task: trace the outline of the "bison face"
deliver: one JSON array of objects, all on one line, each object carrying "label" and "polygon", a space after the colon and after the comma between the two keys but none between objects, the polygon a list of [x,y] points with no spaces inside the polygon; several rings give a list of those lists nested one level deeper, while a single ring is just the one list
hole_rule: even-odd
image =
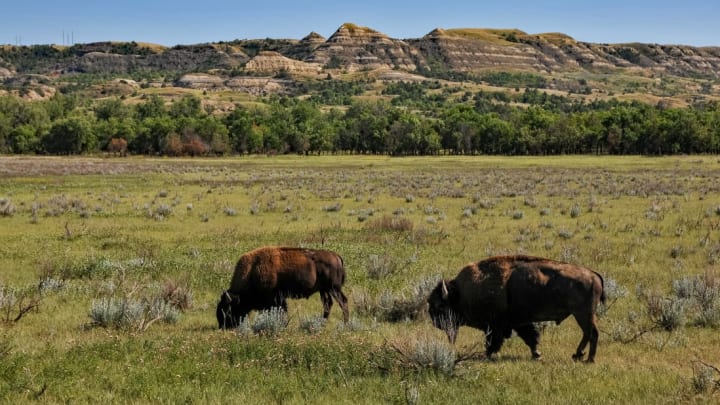
[{"label": "bison face", "polygon": [[439,329],[445,331],[450,342],[454,343],[456,339],[459,327],[461,324],[459,315],[454,309],[452,304],[454,301],[454,292],[452,288],[449,289],[444,280],[437,285],[428,298],[428,311],[434,326]]},{"label": "bison face", "polygon": [[216,313],[218,324],[220,329],[234,328],[239,325],[241,316],[238,306],[237,297],[233,297],[228,291],[223,291],[217,306]]}]

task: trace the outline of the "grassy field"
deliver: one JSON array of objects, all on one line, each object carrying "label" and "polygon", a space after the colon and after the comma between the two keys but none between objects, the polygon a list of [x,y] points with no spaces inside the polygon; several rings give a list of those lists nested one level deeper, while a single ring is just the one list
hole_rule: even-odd
[{"label": "grassy field", "polygon": [[[668,157],[446,157],[400,158],[355,156],[317,157],[284,156],[202,159],[0,157],[0,402],[261,403],[640,403],[715,402],[720,400],[720,158],[712,156]],[[453,277],[464,264],[493,254],[524,253],[582,264],[604,274],[609,300],[600,320],[601,337],[595,365],[576,364],[570,359],[581,333],[574,321],[544,326],[541,341],[542,361],[532,361],[521,339],[511,337],[493,362],[479,356],[484,338],[480,331],[462,327],[456,347],[448,346],[444,333],[431,327],[421,302],[440,277]],[[344,257],[348,274],[345,290],[350,300],[351,321],[344,325],[337,305],[323,326],[319,296],[289,302],[288,320],[254,313],[244,329],[218,331],[214,313],[219,293],[228,286],[235,260],[244,252],[263,245],[294,245],[332,249]],[[260,317],[281,325],[278,329],[263,328]]]}]

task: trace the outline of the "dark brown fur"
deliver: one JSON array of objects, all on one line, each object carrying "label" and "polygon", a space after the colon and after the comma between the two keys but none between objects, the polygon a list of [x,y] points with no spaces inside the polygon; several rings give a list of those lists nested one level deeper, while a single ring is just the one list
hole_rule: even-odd
[{"label": "dark brown fur", "polygon": [[287,247],[263,247],[243,254],[236,265],[229,289],[222,293],[216,311],[217,320],[220,328],[236,327],[251,310],[262,310],[277,306],[287,310],[286,298],[307,298],[319,291],[324,309],[323,316],[328,319],[333,297],[342,308],[344,320],[348,321],[349,314],[347,300],[341,289],[345,281],[345,272],[342,258],[333,251]]},{"label": "dark brown fur", "polygon": [[534,358],[539,358],[541,354],[537,350],[539,335],[534,323],[544,321],[554,321],[558,324],[571,315],[575,318],[584,333],[573,359],[582,360],[584,347],[590,342],[588,362],[594,361],[599,333],[597,328],[595,311],[600,301],[604,302],[603,279],[598,273],[584,267],[531,256],[516,255],[493,257],[465,266],[453,280],[442,280],[428,297],[429,311],[434,325],[446,332],[451,342],[455,341],[459,326],[465,325],[482,330],[486,335],[486,353],[488,357],[499,351],[504,341],[514,329],[529,347]]}]

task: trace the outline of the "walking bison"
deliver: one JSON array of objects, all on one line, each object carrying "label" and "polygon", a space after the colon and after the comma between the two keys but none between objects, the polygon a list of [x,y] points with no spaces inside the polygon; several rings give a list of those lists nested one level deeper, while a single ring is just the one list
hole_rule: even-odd
[{"label": "walking bison", "polygon": [[453,280],[441,280],[428,297],[428,310],[434,326],[445,331],[451,343],[454,343],[461,325],[477,328],[485,333],[485,347],[488,358],[499,351],[505,339],[510,337],[513,329],[529,347],[533,358],[541,358],[538,349],[539,333],[534,323],[544,321],[554,321],[558,324],[572,314],[582,330],[583,336],[572,359],[583,360],[585,346],[590,343],[587,362],[594,362],[599,334],[596,324],[596,309],[599,303],[605,301],[603,278],[597,273],[584,267],[531,256],[516,255],[493,257],[466,265]]},{"label": "walking bison", "polygon": [[328,318],[334,298],[342,309],[344,321],[348,322],[349,314],[347,300],[341,289],[346,277],[342,258],[333,251],[287,247],[262,247],[243,254],[237,263],[229,288],[221,294],[216,313],[219,329],[237,327],[245,316],[252,310],[261,310],[273,307],[280,307],[287,311],[287,298],[308,298],[316,292],[320,292],[324,317]]}]

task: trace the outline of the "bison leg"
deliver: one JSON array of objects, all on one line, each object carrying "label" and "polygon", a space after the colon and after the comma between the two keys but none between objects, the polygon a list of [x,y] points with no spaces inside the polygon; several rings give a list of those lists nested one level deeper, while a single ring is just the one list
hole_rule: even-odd
[{"label": "bison leg", "polygon": [[499,352],[504,342],[505,338],[504,336],[505,328],[501,327],[489,327],[485,332],[485,338],[486,356],[490,359],[494,353]]},{"label": "bison leg", "polygon": [[596,353],[599,336],[599,331],[596,324],[596,319],[594,313],[591,318],[590,339],[590,347],[587,362],[590,363],[594,362],[594,358]]},{"label": "bison leg", "polygon": [[340,306],[343,312],[343,319],[346,324],[349,320],[349,315],[348,302],[347,298],[339,288],[333,288],[330,292],[331,295]]},{"label": "bison leg", "polygon": [[594,359],[596,351],[599,334],[595,321],[595,315],[590,315],[589,317],[585,316],[580,317],[575,315],[576,320],[583,332],[583,336],[578,346],[574,355],[572,356],[573,360],[579,361],[583,359],[584,355],[584,350],[589,341],[590,344],[590,352],[587,359],[587,362],[594,362]]},{"label": "bison leg", "polygon": [[279,293],[273,297],[271,302],[268,306],[267,304],[262,306],[265,309],[269,309],[273,307],[277,307],[281,308],[284,312],[288,313],[288,306],[285,294]]},{"label": "bison leg", "polygon": [[518,326],[514,328],[518,335],[526,344],[530,348],[533,359],[541,359],[541,353],[537,349],[540,335],[537,329],[534,324],[528,324],[524,325]]},{"label": "bison leg", "polygon": [[328,318],[333,304],[332,299],[328,291],[321,291],[320,295],[323,306],[323,316],[326,320]]},{"label": "bison leg", "polygon": [[220,329],[230,329],[238,327],[243,321],[248,312],[244,312],[238,308],[231,307],[226,310],[221,311],[222,313],[218,317],[220,325]]}]

